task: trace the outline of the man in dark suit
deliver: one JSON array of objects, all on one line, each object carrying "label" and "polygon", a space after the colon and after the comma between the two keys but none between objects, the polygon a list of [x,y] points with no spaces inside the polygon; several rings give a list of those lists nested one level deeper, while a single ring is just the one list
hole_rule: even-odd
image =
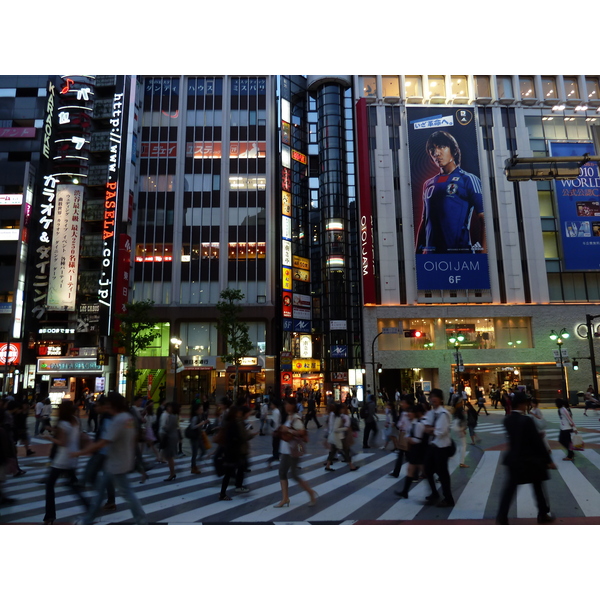
[{"label": "man in dark suit", "polygon": [[527,396],[521,392],[516,392],[512,401],[513,406],[511,414],[504,418],[504,424],[509,440],[509,448],[503,459],[503,464],[508,467],[508,477],[502,495],[496,519],[497,524],[508,525],[508,511],[518,485],[529,483],[533,485],[538,510],[537,523],[548,523],[554,521],[555,517],[549,514],[549,507],[544,493],[542,481],[549,479],[547,468],[556,469],[532,418],[526,416]]}]

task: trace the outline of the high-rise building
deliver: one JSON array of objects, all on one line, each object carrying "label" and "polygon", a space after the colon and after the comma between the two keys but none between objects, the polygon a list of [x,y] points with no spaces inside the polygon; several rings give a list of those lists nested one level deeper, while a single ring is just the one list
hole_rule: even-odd
[{"label": "high-rise building", "polygon": [[[0,81],[0,195],[24,195],[23,205],[3,205],[2,231],[21,221],[20,239],[0,241],[11,261],[6,311],[12,310],[4,338],[23,343],[25,381],[74,393],[103,379],[109,388],[120,384],[125,361],[113,344],[115,318],[127,300],[153,300],[158,337],[137,362],[143,374],[135,391],[156,395],[162,386],[186,404],[199,394],[225,394],[233,385],[233,367],[220,360],[226,349],[216,329],[220,293],[228,287],[244,293],[241,320],[248,324],[253,349],[242,363],[241,389],[249,395],[311,387],[336,400],[355,389],[361,398],[368,385],[389,390],[441,387],[529,386],[542,400],[596,386],[593,343],[600,321],[600,183],[596,163],[577,163],[574,179],[555,179],[559,158],[598,154],[599,75],[477,75],[173,76],[134,76],[11,78]],[[558,160],[543,167],[523,165],[516,182],[505,177],[505,162],[517,156]]]},{"label": "high-rise building", "polygon": [[[140,143],[134,233],[133,300],[151,299],[155,302],[154,315],[164,323],[155,349],[149,349],[139,362],[153,388],[166,374],[167,389],[176,388],[179,401],[190,402],[199,394],[224,394],[233,385],[234,366],[223,364],[220,358],[226,350],[217,332],[218,311],[215,306],[225,288],[238,289],[244,294],[240,319],[247,324],[254,349],[240,367],[242,393],[265,394],[269,386],[276,387],[275,358],[279,350],[275,317],[276,297],[278,214],[275,201],[279,150],[277,143],[277,79],[272,76],[238,77],[229,76],[177,77],[141,76]],[[179,353],[183,371],[179,374],[171,363]],[[167,347],[170,338],[179,342]]]},{"label": "high-rise building", "polygon": [[[383,365],[378,384],[392,392],[395,388],[440,387],[447,391],[452,384],[471,388],[515,385],[529,386],[542,400],[550,400],[567,390],[576,393],[598,384],[589,363],[594,354],[586,323],[586,315],[592,316],[592,337],[597,334],[600,273],[600,183],[597,163],[575,164],[575,179],[555,180],[556,166],[523,167],[522,182],[507,180],[504,161],[516,157],[553,157],[598,155],[600,85],[599,76],[376,75],[354,77],[359,165],[361,223],[367,226],[362,238],[365,350],[370,359]],[[578,359],[579,371],[565,368]]]}]

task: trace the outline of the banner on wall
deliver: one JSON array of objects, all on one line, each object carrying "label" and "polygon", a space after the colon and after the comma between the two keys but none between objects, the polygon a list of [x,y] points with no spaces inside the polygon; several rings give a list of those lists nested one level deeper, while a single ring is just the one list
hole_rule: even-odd
[{"label": "banner on wall", "polygon": [[77,185],[57,185],[56,190],[52,249],[49,270],[49,281],[47,301],[47,309],[57,311],[74,311],[76,307],[76,299],[81,229],[81,219],[83,186]]},{"label": "banner on wall", "polygon": [[408,108],[407,112],[415,243],[417,286],[418,290],[486,289],[490,287],[485,225],[474,109],[422,108]]},{"label": "banner on wall", "polygon": [[[600,269],[600,177],[597,163],[588,162],[580,168],[579,178],[572,180],[555,180],[555,186],[563,254],[563,263],[565,271],[583,271]],[[586,153],[595,156],[594,143],[576,142],[550,142],[550,151],[552,156],[582,156]]]}]

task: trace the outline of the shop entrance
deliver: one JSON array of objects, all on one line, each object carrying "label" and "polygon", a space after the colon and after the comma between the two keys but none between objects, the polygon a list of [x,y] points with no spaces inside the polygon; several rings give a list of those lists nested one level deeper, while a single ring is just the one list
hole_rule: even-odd
[{"label": "shop entrance", "polygon": [[530,364],[522,365],[517,364],[511,365],[468,365],[464,364],[464,371],[458,373],[458,380],[470,397],[475,400],[477,387],[483,387],[485,396],[489,399],[489,393],[494,385],[498,390],[503,388],[509,391],[515,386],[522,386],[542,403],[552,403],[559,394],[558,390],[562,389],[562,381],[559,369],[552,365],[542,364],[534,365]]}]

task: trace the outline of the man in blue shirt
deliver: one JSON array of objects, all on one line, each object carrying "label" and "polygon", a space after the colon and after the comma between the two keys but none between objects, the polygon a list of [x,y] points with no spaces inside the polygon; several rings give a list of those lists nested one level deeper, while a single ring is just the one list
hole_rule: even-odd
[{"label": "man in blue shirt", "polygon": [[[439,174],[427,180],[423,187],[423,214],[417,238],[416,252],[425,254],[472,253],[486,253],[486,247],[481,182],[478,177],[460,168],[461,153],[458,144],[452,135],[444,131],[436,131],[430,137],[426,146],[426,150],[431,159],[440,170]],[[478,217],[476,221],[472,239],[472,219],[474,213]]]}]

